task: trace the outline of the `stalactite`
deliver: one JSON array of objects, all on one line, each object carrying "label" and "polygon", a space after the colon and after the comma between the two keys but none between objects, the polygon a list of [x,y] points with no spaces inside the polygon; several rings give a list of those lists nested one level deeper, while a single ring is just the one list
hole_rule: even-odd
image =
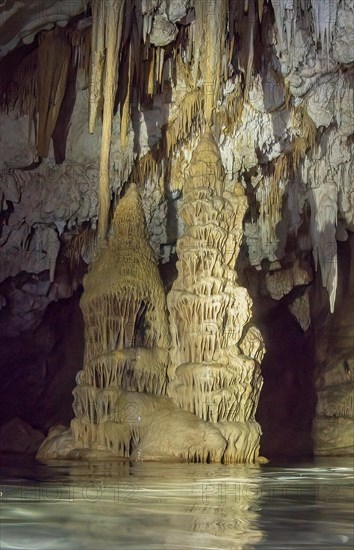
[{"label": "stalactite", "polygon": [[90,73],[91,59],[91,40],[92,32],[91,27],[87,27],[82,30],[77,29],[71,30],[73,29],[68,30],[67,35],[68,40],[74,50],[74,62],[79,68],[83,69],[87,78],[89,78]]},{"label": "stalactite", "polygon": [[156,54],[156,48],[153,47],[151,50],[151,60],[149,61],[148,70],[148,80],[147,91],[148,95],[153,96],[155,89],[155,76]]},{"label": "stalactite", "polygon": [[301,167],[308,153],[316,148],[316,141],[317,131],[316,126],[307,112],[306,105],[304,104],[292,110],[293,126],[296,132],[292,143],[292,147],[291,151],[280,155],[269,165],[258,185],[256,192],[256,196],[260,204],[260,210],[258,223],[262,246],[267,248],[267,256],[270,261],[276,261],[277,257],[276,252],[278,248],[279,240],[277,236],[275,228],[282,218],[283,214],[283,197],[289,182],[297,174],[297,170]]},{"label": "stalactite", "polygon": [[329,56],[330,45],[333,35],[336,19],[337,2],[333,2],[332,0],[311,0],[312,7],[312,11],[316,41],[320,41],[321,43],[322,50]]},{"label": "stalactite", "polygon": [[317,129],[313,121],[307,111],[306,104],[302,104],[301,106],[293,109],[292,115],[294,127],[298,129],[298,136],[294,139],[292,153],[293,168],[296,169],[304,158],[307,152],[314,149],[316,143]]},{"label": "stalactite", "polygon": [[248,98],[251,82],[252,73],[253,69],[254,57],[254,39],[255,33],[256,17],[254,0],[251,0],[248,11],[249,29],[249,37],[248,58],[246,70],[245,86],[244,90],[244,94],[245,98]]},{"label": "stalactite", "polygon": [[285,0],[271,0],[275,16],[276,23],[277,27],[280,46],[281,49],[284,49],[285,42],[284,41],[284,32],[285,10]]},{"label": "stalactite", "polygon": [[95,239],[95,232],[90,228],[86,228],[76,235],[69,241],[65,247],[64,254],[68,258],[71,272],[79,263],[81,258],[85,255],[90,251],[89,256],[91,256],[94,247]]},{"label": "stalactite", "polygon": [[175,149],[176,145],[181,143],[186,140],[193,129],[193,126],[200,127],[202,122],[201,117],[201,94],[199,90],[195,90],[187,93],[179,105],[178,111],[174,117],[168,123],[166,131],[166,148],[168,155]]},{"label": "stalactite", "polygon": [[[296,30],[295,26],[298,12],[302,10],[305,14],[306,26],[314,28],[314,34],[313,39],[314,43],[320,42],[322,51],[326,53],[329,63],[329,56],[330,48],[336,21],[336,13],[338,3],[331,0],[300,0],[271,0],[274,11],[278,33],[279,43],[281,50],[287,49],[290,59],[293,55],[292,49],[294,44],[294,38]],[[312,20],[306,16],[306,10],[312,15]],[[286,43],[285,40],[285,33],[286,35]]]},{"label": "stalactite", "polygon": [[232,135],[236,131],[238,127],[241,123],[241,119],[244,105],[245,96],[243,92],[242,87],[241,81],[242,80],[238,79],[235,85],[235,89],[233,92],[226,96],[225,100],[218,114],[217,121],[225,133]]},{"label": "stalactite", "polygon": [[108,216],[110,204],[110,193],[109,168],[112,128],[112,122],[115,96],[117,87],[117,66],[119,57],[122,35],[123,20],[125,0],[108,0],[101,4],[105,4],[105,16],[104,23],[106,54],[105,65],[103,115],[99,181],[99,203],[98,226],[97,238],[99,246],[102,246],[105,240],[108,228]]},{"label": "stalactite", "polygon": [[34,51],[26,55],[19,65],[15,68],[13,75],[4,75],[0,82],[0,104],[1,110],[5,112],[14,111],[18,111],[19,115],[28,115],[31,120],[37,110],[38,94],[38,80],[37,76],[38,66],[38,50]]},{"label": "stalactite", "polygon": [[131,176],[131,181],[144,181],[159,180],[162,174],[162,156],[160,152],[159,147],[153,151],[149,151],[143,156],[138,159],[133,168]]},{"label": "stalactite", "polygon": [[263,13],[264,7],[264,0],[258,0],[258,11],[259,21],[262,22]]},{"label": "stalactite", "polygon": [[309,202],[311,206],[311,225],[310,230],[313,247],[313,253],[316,271],[319,265],[323,286],[328,290],[330,305],[330,310],[333,314],[336,295],[338,280],[337,242],[335,236],[337,221],[337,189],[333,198],[324,188],[319,188],[314,190],[309,196]]},{"label": "stalactite", "polygon": [[71,55],[71,49],[68,43],[63,38],[57,30],[49,32],[45,32],[40,35],[38,50],[38,113],[39,117],[38,130],[38,146],[37,144],[38,155],[42,157],[47,157],[49,149],[50,141],[57,119],[66,88],[69,63]]},{"label": "stalactite", "polygon": [[92,43],[90,84],[89,97],[89,129],[90,133],[93,133],[97,116],[103,93],[102,88],[104,68],[105,44],[105,3],[98,0],[94,0],[92,4],[92,17],[93,21],[92,28]]},{"label": "stalactite", "polygon": [[220,83],[223,53],[228,10],[226,7],[226,1],[211,0],[207,2],[200,0],[195,0],[196,21],[194,53],[195,57],[194,78],[195,85],[200,71],[204,81],[204,115],[207,123],[211,122],[213,113],[220,93]]},{"label": "stalactite", "polygon": [[128,131],[130,120],[130,108],[131,96],[132,76],[131,78],[132,70],[132,45],[129,46],[128,61],[127,91],[126,95],[121,112],[120,138],[122,147],[126,149],[127,143]]}]

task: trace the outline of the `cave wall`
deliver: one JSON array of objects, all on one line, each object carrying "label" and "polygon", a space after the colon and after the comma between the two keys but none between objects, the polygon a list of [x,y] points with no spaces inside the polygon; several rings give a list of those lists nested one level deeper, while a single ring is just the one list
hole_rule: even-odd
[{"label": "cave wall", "polygon": [[[291,438],[291,429],[300,432],[294,439],[294,453],[310,453],[314,442],[324,437],[318,448],[341,447],[326,431],[341,432],[337,425],[346,425],[345,434],[349,434],[352,402],[350,337],[353,325],[349,313],[352,293],[343,298],[345,273],[351,273],[347,257],[354,225],[353,164],[354,124],[353,95],[354,32],[351,0],[273,0],[266,2],[249,2],[248,12],[242,2],[229,2],[228,28],[237,28],[237,48],[225,40],[231,61],[219,79],[197,55],[198,31],[208,40],[208,29],[199,27],[204,13],[200,2],[191,0],[151,1],[141,2],[140,19],[147,75],[154,73],[148,94],[141,98],[133,81],[130,113],[124,141],[121,136],[123,100],[115,106],[109,167],[112,210],[127,180],[136,180],[141,194],[151,244],[163,273],[167,273],[166,286],[171,286],[175,275],[175,246],[185,228],[177,213],[183,198],[184,174],[201,131],[200,106],[209,104],[210,94],[216,106],[213,124],[226,175],[225,188],[231,191],[236,180],[243,185],[249,205],[244,225],[244,256],[243,275],[254,302],[253,313],[265,336],[267,352],[263,369],[265,382],[258,414],[264,427],[265,452],[277,452],[268,446],[274,420],[279,430],[278,452]],[[15,64],[20,67],[14,78],[19,93],[15,102],[2,103],[0,143],[0,193],[1,211],[0,248],[0,319],[6,352],[3,357],[4,372],[16,381],[10,355],[16,341],[26,342],[19,349],[29,350],[33,336],[46,321],[49,310],[74,299],[87,266],[91,261],[98,216],[102,119],[98,116],[93,134],[88,129],[90,91],[85,38],[93,22],[89,11],[81,2],[50,2],[44,12],[38,2],[30,2],[21,19],[14,3],[7,1],[2,19],[2,71]],[[27,66],[20,63],[38,48],[38,32],[56,32],[69,30],[65,38],[71,46],[70,70],[56,125],[46,158],[38,158],[32,107],[28,112],[20,100],[29,90],[23,77]],[[51,352],[43,348],[32,361],[30,351],[24,351],[21,361],[37,370],[41,352],[46,358]],[[332,386],[338,378],[338,396],[332,398]],[[332,348],[323,350],[332,337],[335,341]],[[311,432],[314,416],[319,427]],[[47,427],[34,416],[36,426]],[[26,28],[20,41],[18,28]],[[118,87],[118,98],[125,94]]]},{"label": "cave wall", "polygon": [[315,455],[322,455],[335,454],[340,456],[353,454],[354,418],[353,400],[354,374],[354,324],[353,320],[354,286],[354,240],[352,234],[347,242],[340,244],[338,258],[339,280],[336,309],[333,315],[328,315],[323,298],[323,289],[315,288],[313,298],[313,313],[314,321],[316,362],[315,383],[317,400],[316,409],[312,433]]},{"label": "cave wall", "polygon": [[23,332],[20,338],[16,336],[1,335],[1,351],[0,370],[2,379],[1,390],[1,406],[0,413],[3,425],[13,418],[19,418],[44,433],[54,424],[67,424],[72,417],[72,391],[75,385],[75,378],[78,368],[83,359],[83,322],[79,304],[80,291],[77,291],[72,297],[51,303],[47,308],[39,324],[34,330]]}]

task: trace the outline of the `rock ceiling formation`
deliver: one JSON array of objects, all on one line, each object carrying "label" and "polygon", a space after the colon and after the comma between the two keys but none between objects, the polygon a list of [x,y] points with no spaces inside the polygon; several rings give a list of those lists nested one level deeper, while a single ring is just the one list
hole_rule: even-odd
[{"label": "rock ceiling formation", "polygon": [[[66,159],[56,176],[66,182],[69,161],[91,161],[97,170],[97,148],[82,151],[84,141],[101,147],[99,171],[99,206],[95,213],[96,188],[89,191],[90,213],[79,205],[73,225],[79,228],[83,221],[99,218],[98,236],[104,238],[107,229],[110,194],[118,191],[133,169],[134,179],[159,181],[167,176],[171,190],[181,185],[183,172],[203,120],[201,112],[214,124],[229,182],[238,179],[254,192],[257,207],[245,230],[252,265],[259,266],[264,259],[273,262],[282,258],[287,233],[295,233],[304,225],[305,205],[309,205],[310,224],[307,241],[300,246],[312,248],[316,265],[320,268],[333,312],[336,289],[336,238],[346,238],[346,229],[353,228],[352,191],[353,78],[352,9],[350,0],[208,1],[140,1],[133,2],[93,2],[84,6],[77,2],[49,2],[47,10],[42,12],[37,1],[24,8],[12,2],[4,2],[2,18],[3,53],[7,53],[23,38],[24,44],[4,58],[3,67],[9,71],[2,83],[1,104],[5,112],[12,111],[24,116],[6,122],[8,131],[23,134],[22,150],[16,156],[11,143],[2,144],[3,166],[2,181],[3,202],[11,201],[24,222],[23,232],[36,232],[36,226],[27,217],[31,208],[22,183],[24,175],[18,169],[47,157],[52,136],[55,157],[60,158],[58,116],[62,117],[66,93],[77,94],[74,112],[63,133],[68,133]],[[3,241],[7,257],[19,250],[28,251],[11,229],[19,222],[13,218]],[[89,130],[98,136],[75,135],[75,117],[83,117],[88,86]],[[50,185],[41,190],[43,206],[38,212],[36,223],[48,225],[45,214],[51,206]],[[50,224],[60,233],[62,227],[70,228],[70,219],[65,215],[52,217]],[[54,152],[37,168],[36,177],[41,178]],[[97,114],[102,115],[102,129],[97,127]],[[31,134],[28,142],[24,134],[27,123]],[[67,90],[72,78],[77,79],[73,90]],[[30,183],[33,172],[25,174]],[[140,136],[132,136],[138,127]],[[10,175],[7,168],[17,169]],[[23,268],[27,267],[24,253]]]},{"label": "rock ceiling formation", "polygon": [[[37,326],[48,303],[74,292],[55,280],[57,256],[65,253],[75,265],[81,258],[89,265],[94,247],[98,254],[106,254],[113,209],[126,185],[135,182],[139,191],[155,258],[165,263],[171,259],[177,243],[178,275],[169,298],[174,363],[166,391],[178,406],[190,411],[196,388],[186,391],[188,404],[178,397],[179,384],[191,386],[192,374],[183,381],[183,349],[197,344],[197,340],[183,343],[177,330],[181,322],[183,294],[191,287],[206,308],[213,292],[202,278],[189,281],[196,262],[211,262],[213,257],[189,259],[185,246],[193,248],[194,240],[213,243],[218,294],[224,297],[225,318],[232,319],[232,297],[243,293],[235,277],[228,276],[242,240],[249,264],[264,274],[266,291],[275,301],[289,295],[296,286],[305,290],[288,307],[304,331],[312,324],[307,286],[315,279],[306,258],[311,251],[315,270],[319,268],[331,313],[335,308],[338,280],[337,241],[346,241],[354,226],[353,160],[354,128],[354,8],[351,0],[71,0],[42,2],[3,0],[0,7],[1,78],[0,192],[2,223],[0,233],[1,268],[0,281],[15,281],[0,303],[7,316],[9,334],[20,334],[25,320],[27,328]],[[221,156],[220,173],[214,174],[220,187],[209,193],[193,186],[194,175],[188,171],[194,150],[211,127],[216,149]],[[249,208],[234,225],[200,228],[199,216],[209,216],[221,206],[241,212],[245,194]],[[49,270],[48,287],[40,280],[33,296],[20,281],[21,273],[39,274]],[[251,344],[244,338],[240,352],[252,359],[249,374],[257,370]],[[237,321],[241,331],[249,319],[250,304],[245,293],[242,299],[245,318]],[[82,303],[84,314],[88,316],[89,282],[87,278],[87,294]],[[120,327],[118,331],[125,343],[132,340]],[[192,372],[198,362],[197,355],[188,361]],[[145,301],[143,286],[136,302]],[[255,328],[250,341],[259,339]],[[193,220],[189,214],[199,204]],[[258,400],[256,394],[249,398],[253,404]],[[241,332],[232,344],[240,343]]]}]

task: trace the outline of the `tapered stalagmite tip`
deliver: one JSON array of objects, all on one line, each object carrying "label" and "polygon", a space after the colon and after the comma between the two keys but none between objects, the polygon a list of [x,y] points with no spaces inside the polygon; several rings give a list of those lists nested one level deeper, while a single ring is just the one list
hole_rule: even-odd
[{"label": "tapered stalagmite tip", "polygon": [[220,151],[210,127],[207,127],[198,144],[196,148],[193,153],[192,161],[203,160],[205,161],[213,157],[217,160],[221,159]]},{"label": "tapered stalagmite tip", "polygon": [[199,188],[212,188],[218,195],[222,194],[224,187],[224,171],[220,151],[210,128],[207,127],[192,155],[191,163],[186,175],[185,186],[185,191],[190,191]]}]

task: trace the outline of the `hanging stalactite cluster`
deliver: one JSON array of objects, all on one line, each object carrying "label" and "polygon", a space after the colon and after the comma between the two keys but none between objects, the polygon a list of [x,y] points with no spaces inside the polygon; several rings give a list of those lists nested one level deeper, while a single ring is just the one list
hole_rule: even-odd
[{"label": "hanging stalactite cluster", "polygon": [[[105,239],[108,226],[108,214],[110,201],[109,168],[110,147],[112,136],[112,119],[118,105],[120,109],[120,139],[122,147],[126,147],[130,121],[133,89],[142,108],[148,99],[164,90],[164,81],[170,86],[182,75],[188,86],[187,93],[181,100],[177,114],[166,124],[164,153],[170,154],[176,145],[187,139],[194,126],[197,131],[206,122],[215,122],[215,112],[221,95],[221,84],[238,72],[245,74],[244,89],[249,89],[256,29],[256,11],[263,12],[263,0],[252,0],[244,3],[233,0],[195,1],[191,8],[191,23],[181,26],[174,42],[163,47],[149,43],[156,9],[153,4],[147,3],[143,14],[141,2],[133,0],[92,0],[86,7],[92,11],[92,27],[61,29],[40,33],[37,48],[23,59],[8,81],[2,84],[1,105],[4,110],[16,108],[32,120],[38,115],[37,146],[39,156],[46,157],[66,87],[69,63],[73,63],[89,73],[89,132],[94,132],[97,118],[103,116],[99,192],[99,240]],[[240,55],[247,39],[249,55]]]},{"label": "hanging stalactite cluster", "polygon": [[[184,150],[193,148],[206,125],[213,125],[215,137],[232,135],[241,122],[244,105],[249,103],[254,77],[263,79],[263,70],[266,65],[282,80],[281,71],[273,65],[274,51],[283,52],[289,65],[294,57],[294,38],[299,29],[311,29],[315,49],[319,49],[328,56],[336,18],[334,3],[327,0],[190,0],[185,16],[175,22],[168,22],[170,35],[164,42],[157,34],[158,23],[168,19],[160,2],[133,0],[92,0],[87,2],[85,13],[65,29],[55,28],[51,31],[42,31],[23,57],[11,67],[0,86],[0,106],[4,111],[14,110],[29,117],[29,136],[34,135],[38,158],[47,156],[65,93],[71,64],[84,70],[89,88],[89,132],[98,132],[97,121],[102,121],[102,132],[98,194],[98,243],[104,244],[107,236],[112,195],[112,178],[111,145],[118,140],[123,158],[125,150],[131,161],[133,154],[128,150],[132,142],[133,113],[144,114],[152,109],[155,96],[165,96],[168,113],[160,129],[160,139],[142,152],[136,148],[133,168],[123,159],[121,164],[130,168],[114,172],[117,178],[140,182],[164,179],[165,184],[180,170],[179,183],[169,183],[176,188],[181,187],[183,180]],[[293,108],[293,126],[299,130],[292,135],[291,152],[287,148],[275,159],[262,161],[263,181],[256,193],[261,204],[259,224],[273,226],[271,230],[264,229],[270,239],[281,214],[282,200],[286,187],[285,182],[294,175],[312,149],[316,139],[316,128],[306,111],[305,102],[294,108],[288,81],[285,87],[285,109]],[[119,111],[120,136],[112,134],[112,120]],[[268,39],[271,28],[276,38]],[[120,181],[116,188],[122,188],[124,181]]]},{"label": "hanging stalactite cluster", "polygon": [[68,83],[69,68],[70,64],[83,70],[88,74],[90,61],[91,37],[90,27],[80,31],[74,28],[63,29],[55,28],[50,31],[43,31],[38,35],[37,46],[15,63],[15,68],[10,67],[6,68],[6,76],[1,80],[0,89],[0,109],[6,112],[12,111],[16,112],[21,116],[29,116],[29,138],[31,138],[34,128],[34,134],[37,153],[38,157],[47,157],[51,140]]}]

